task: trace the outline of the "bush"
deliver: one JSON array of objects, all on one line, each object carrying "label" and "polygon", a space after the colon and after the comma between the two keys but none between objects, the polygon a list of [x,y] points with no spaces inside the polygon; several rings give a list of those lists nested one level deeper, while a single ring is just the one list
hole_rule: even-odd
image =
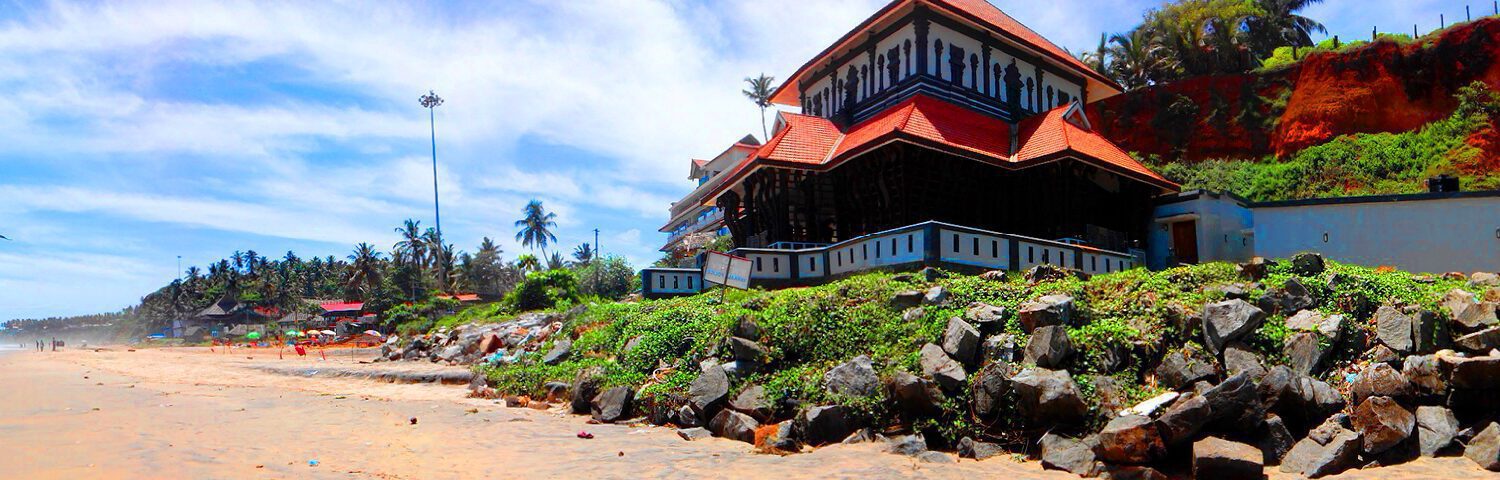
[{"label": "bush", "polygon": [[609,299],[617,299],[639,289],[639,279],[633,266],[624,258],[616,256],[609,256],[602,259],[587,263],[577,269],[576,274],[579,285],[578,291],[583,295]]},{"label": "bush", "polygon": [[575,273],[566,269],[554,269],[545,271],[529,273],[524,281],[506,297],[506,302],[514,307],[514,311],[528,311],[554,308],[561,302],[575,302],[579,299],[578,280]]}]

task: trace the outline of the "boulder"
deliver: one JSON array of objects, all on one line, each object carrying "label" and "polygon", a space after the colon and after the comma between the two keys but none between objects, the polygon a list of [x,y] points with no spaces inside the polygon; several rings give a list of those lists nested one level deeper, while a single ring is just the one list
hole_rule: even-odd
[{"label": "boulder", "polygon": [[591,402],[591,413],[594,420],[603,423],[611,423],[625,419],[629,417],[634,396],[634,390],[626,386],[618,386],[605,391],[597,395]]},{"label": "boulder", "polygon": [[1033,425],[1072,424],[1082,420],[1088,408],[1076,384],[1070,374],[1066,370],[1056,371],[1041,368],[1026,368],[1012,378],[1011,383],[1017,394],[1017,405],[1024,419]]},{"label": "boulder", "polygon": [[1275,260],[1268,260],[1262,257],[1254,257],[1248,262],[1237,265],[1237,270],[1240,276],[1253,281],[1263,279],[1268,272],[1268,267],[1276,265]]},{"label": "boulder", "polygon": [[846,407],[837,405],[812,407],[806,410],[801,415],[801,421],[803,436],[809,445],[818,446],[842,441],[855,431],[856,427],[849,415]]},{"label": "boulder", "polygon": [[1181,394],[1172,391],[1168,391],[1150,399],[1145,400],[1118,413],[1122,415],[1138,415],[1153,416],[1156,411],[1170,404],[1179,398]]},{"label": "boulder", "polygon": [[1266,371],[1262,363],[1262,358],[1247,346],[1239,342],[1233,342],[1226,345],[1223,355],[1223,362],[1227,376],[1246,372],[1252,379],[1258,379],[1264,376]]},{"label": "boulder", "polygon": [[774,413],[775,406],[771,400],[766,397],[764,388],[759,385],[751,385],[744,388],[734,399],[729,402],[729,407],[763,422],[769,420]]},{"label": "boulder", "polygon": [[1286,325],[1289,330],[1301,332],[1317,332],[1324,338],[1332,342],[1338,341],[1341,337],[1346,317],[1337,314],[1325,316],[1316,310],[1302,310],[1286,320]]},{"label": "boulder", "polygon": [[867,397],[876,394],[880,385],[879,379],[873,367],[871,359],[866,355],[860,355],[829,370],[823,377],[824,388],[830,393],[859,397]]},{"label": "boulder", "polygon": [[1414,350],[1415,344],[1412,337],[1414,329],[1412,318],[1394,307],[1387,305],[1379,308],[1375,314],[1377,327],[1376,332],[1377,338],[1381,343],[1394,350],[1403,354],[1410,353]]},{"label": "boulder", "polygon": [[1462,350],[1474,353],[1484,353],[1495,348],[1500,347],[1500,327],[1491,327],[1459,337],[1454,340],[1455,345]]},{"label": "boulder", "polygon": [[1436,312],[1425,310],[1415,312],[1411,315],[1413,332],[1413,353],[1431,353],[1436,351],[1440,348],[1451,346],[1451,337],[1442,318]]},{"label": "boulder", "polygon": [[1198,381],[1214,377],[1216,373],[1214,366],[1211,361],[1192,355],[1186,354],[1181,351],[1173,351],[1165,355],[1155,370],[1155,374],[1161,385],[1174,390],[1180,390]]},{"label": "boulder", "polygon": [[1473,461],[1486,470],[1495,471],[1500,471],[1500,423],[1492,422],[1470,440],[1465,449],[1464,456]]},{"label": "boulder", "polygon": [[553,347],[547,354],[542,357],[542,362],[547,365],[557,365],[567,358],[571,352],[572,341],[568,339],[561,339],[553,343]]},{"label": "boulder", "polygon": [[1291,260],[1291,268],[1292,272],[1302,276],[1315,276],[1323,273],[1325,267],[1325,263],[1323,258],[1320,254],[1308,252],[1295,255]]},{"label": "boulder", "polygon": [[1257,384],[1246,374],[1242,373],[1230,377],[1202,394],[1207,401],[1212,420],[1210,424],[1221,424],[1224,430],[1235,431],[1258,431],[1264,421],[1266,411],[1257,392]]},{"label": "boulder", "polygon": [[1454,322],[1462,332],[1471,332],[1494,326],[1500,323],[1497,319],[1497,303],[1492,301],[1486,301],[1480,303],[1470,304],[1460,312],[1454,314]]},{"label": "boulder", "polygon": [[694,441],[710,437],[713,434],[705,428],[697,427],[690,428],[679,429],[676,431],[679,437],[680,437],[687,441]]},{"label": "boulder", "polygon": [[916,273],[927,282],[932,282],[942,278],[948,278],[947,274],[936,268],[928,266],[930,267],[924,267]]},{"label": "boulder", "polygon": [[1450,290],[1439,300],[1438,305],[1448,310],[1451,317],[1457,317],[1466,309],[1470,306],[1475,305],[1477,301],[1474,294],[1462,289],[1455,288]]},{"label": "boulder", "polygon": [[1316,300],[1307,287],[1298,278],[1289,278],[1280,289],[1276,290],[1278,300],[1277,311],[1284,312],[1297,312],[1317,306]]},{"label": "boulder", "polygon": [[1403,441],[1412,434],[1416,424],[1415,416],[1390,397],[1382,396],[1375,396],[1366,399],[1356,407],[1351,417],[1351,421],[1356,431],[1362,435],[1364,452],[1371,454],[1377,454],[1387,450]]},{"label": "boulder", "polygon": [[978,460],[982,460],[1005,453],[1004,449],[1000,445],[986,442],[976,441],[969,437],[964,437],[959,441],[958,448],[958,456],[961,458],[970,458]]},{"label": "boulder", "polygon": [[1023,278],[1030,283],[1036,283],[1046,281],[1052,281],[1066,279],[1071,275],[1067,270],[1048,264],[1039,264],[1029,269],[1023,273]]},{"label": "boulder", "polygon": [[1405,358],[1403,363],[1402,374],[1410,383],[1415,391],[1430,395],[1441,395],[1447,392],[1447,382],[1440,368],[1440,363],[1436,355],[1413,355]]},{"label": "boulder", "polygon": [[1362,403],[1368,398],[1376,396],[1384,396],[1398,398],[1408,398],[1411,394],[1411,386],[1405,376],[1386,363],[1373,363],[1361,370],[1351,385],[1351,399],[1357,404]]},{"label": "boulder", "polygon": [[764,443],[757,446],[759,451],[767,453],[784,454],[798,453],[802,448],[794,421],[787,420],[773,425],[775,430],[764,438]]},{"label": "boulder", "polygon": [[1074,300],[1071,296],[1063,295],[1048,295],[1040,298],[1035,301],[1024,303],[1018,313],[1018,318],[1025,332],[1029,334],[1037,327],[1055,325],[1066,325],[1070,323],[1074,308]]},{"label": "boulder", "polygon": [[570,389],[571,395],[571,406],[573,414],[587,414],[591,413],[593,399],[600,393],[600,387],[604,378],[604,371],[602,367],[589,367],[578,370]]},{"label": "boulder", "polygon": [[1113,418],[1099,433],[1099,444],[1095,451],[1099,457],[1107,462],[1125,464],[1143,464],[1165,456],[1166,447],[1156,426],[1148,416],[1128,415]]},{"label": "boulder", "polygon": [[[1009,365],[1001,362],[993,362],[978,370],[972,389],[974,408],[974,413],[982,419],[989,420],[995,419],[1008,404],[1007,397],[1010,390],[1009,382],[1010,376]],[[929,412],[937,409],[940,398],[930,394],[914,395],[922,401],[918,402]],[[904,403],[902,399],[903,395],[898,393],[896,396],[899,403]]]},{"label": "boulder", "polygon": [[1237,299],[1205,305],[1203,313],[1203,325],[1205,344],[1214,353],[1220,352],[1227,342],[1238,339],[1258,328],[1265,319],[1265,312],[1242,300]]},{"label": "boulder", "polygon": [[1301,474],[1306,477],[1315,478],[1342,472],[1355,465],[1361,446],[1361,440],[1358,433],[1341,428],[1322,443],[1310,436],[1298,442],[1284,457],[1279,468],[1281,472]]},{"label": "boulder", "polygon": [[1055,368],[1063,364],[1072,353],[1072,346],[1065,327],[1056,325],[1039,327],[1033,331],[1025,350],[1025,362],[1046,368]]},{"label": "boulder", "polygon": [[839,443],[847,445],[872,442],[876,440],[877,436],[871,428],[861,428],[848,436]]},{"label": "boulder", "polygon": [[1134,465],[1104,465],[1101,472],[1100,477],[1107,480],[1170,480],[1171,477],[1151,467]]},{"label": "boulder", "polygon": [[986,338],[982,344],[982,352],[983,360],[994,362],[1011,362],[1016,360],[1015,356],[1016,348],[1016,339],[1015,335],[1005,333],[1001,333]]},{"label": "boulder", "polygon": [[763,329],[750,316],[746,315],[741,317],[732,331],[732,336],[759,341],[763,335]]},{"label": "boulder", "polygon": [[748,339],[737,337],[731,337],[729,340],[730,349],[737,364],[742,367],[751,368],[765,363],[768,356],[765,348],[757,342]]},{"label": "boulder", "polygon": [[1250,294],[1246,289],[1244,284],[1234,283],[1209,287],[1205,288],[1205,292],[1210,291],[1216,291],[1221,293],[1225,299],[1237,299],[1248,300]]},{"label": "boulder", "polygon": [[1495,287],[1500,286],[1500,276],[1495,273],[1487,272],[1475,272],[1470,277],[1467,285],[1471,287]]},{"label": "boulder", "polygon": [[1500,303],[1500,287],[1492,287],[1487,289],[1481,297],[1481,300],[1487,302],[1493,302]]},{"label": "boulder", "polygon": [[970,304],[968,308],[965,310],[964,319],[974,325],[983,333],[994,333],[1003,330],[1005,322],[1005,316],[1006,312],[1005,308],[984,303],[976,302]]},{"label": "boulder", "polygon": [[1096,398],[1099,411],[1107,415],[1125,410],[1129,405],[1129,393],[1119,383],[1115,378],[1106,375],[1092,374],[1088,376],[1088,383],[1094,387],[1094,397]]},{"label": "boulder", "polygon": [[1243,480],[1256,480],[1264,478],[1263,453],[1254,446],[1213,437],[1207,437],[1194,443],[1192,447],[1192,470],[1194,478],[1205,479]]},{"label": "boulder", "polygon": [[444,361],[454,361],[463,355],[464,346],[460,345],[451,345],[443,348],[437,355],[437,360]]},{"label": "boulder", "polygon": [[1458,422],[1453,412],[1445,407],[1437,406],[1419,406],[1416,410],[1416,434],[1420,454],[1425,457],[1434,457],[1445,448],[1452,444],[1458,433]]},{"label": "boulder", "polygon": [[1268,415],[1265,422],[1265,428],[1258,445],[1262,453],[1262,460],[1264,465],[1277,465],[1296,443],[1296,439],[1279,416],[1275,415]]},{"label": "boulder", "polygon": [[503,341],[499,336],[492,333],[488,333],[482,335],[477,346],[477,351],[483,355],[490,355],[504,346]]},{"label": "boulder", "polygon": [[547,391],[546,398],[548,402],[553,402],[562,401],[569,398],[568,396],[570,387],[568,383],[554,381],[543,384],[543,389]]},{"label": "boulder", "polygon": [[725,438],[755,444],[755,430],[759,427],[759,423],[748,415],[728,409],[721,409],[708,424],[708,429],[716,435]]},{"label": "boulder", "polygon": [[1041,464],[1046,469],[1062,470],[1084,477],[1090,477],[1097,476],[1101,466],[1094,449],[1098,438],[1072,439],[1048,432],[1040,439],[1041,453]]},{"label": "boulder", "polygon": [[712,418],[718,408],[722,407],[727,398],[729,390],[729,381],[728,376],[723,366],[712,360],[706,360],[700,364],[701,374],[689,386],[689,404],[700,414],[700,418]]},{"label": "boulder", "polygon": [[967,376],[962,365],[957,361],[947,356],[940,346],[929,343],[923,346],[920,351],[920,364],[925,374],[931,377],[941,386],[946,389],[954,390],[964,385],[967,380]]},{"label": "boulder", "polygon": [[1500,389],[1500,356],[1488,356],[1484,357],[1464,358],[1456,358],[1451,361],[1451,371],[1448,382],[1457,389],[1474,390],[1493,390]]},{"label": "boulder", "polygon": [[922,303],[924,296],[923,292],[915,290],[908,290],[898,292],[892,296],[891,304],[897,308],[908,308],[917,306]]},{"label": "boulder", "polygon": [[946,288],[942,286],[934,286],[925,292],[923,299],[923,303],[930,305],[946,305],[950,295]]},{"label": "boulder", "polygon": [[884,449],[885,452],[909,456],[915,456],[929,450],[922,434],[916,434],[900,436],[891,438],[889,442]]},{"label": "boulder", "polygon": [[1171,445],[1175,445],[1191,438],[1201,430],[1214,417],[1207,400],[1201,396],[1190,394],[1185,398],[1181,398],[1175,403],[1166,409],[1157,420],[1158,427],[1166,442]]},{"label": "boulder", "polygon": [[[1338,390],[1327,383],[1310,377],[1303,376],[1296,379],[1292,386],[1293,395],[1297,398],[1295,417],[1300,419],[1304,425],[1318,422],[1343,409],[1346,404],[1344,397]],[[1277,412],[1287,417],[1291,412]]]},{"label": "boulder", "polygon": [[925,309],[921,307],[917,307],[906,310],[902,315],[902,321],[909,323],[918,322],[922,320],[926,313]]},{"label": "boulder", "polygon": [[1003,270],[990,270],[979,275],[979,278],[988,281],[1003,282],[1007,277],[1007,273]]},{"label": "boulder", "polygon": [[950,357],[962,363],[972,363],[978,351],[980,338],[978,329],[958,317],[949,318],[944,334],[942,336],[942,348]]},{"label": "boulder", "polygon": [[1377,344],[1359,357],[1370,363],[1381,363],[1394,364],[1402,359],[1401,355],[1386,346]]},{"label": "boulder", "polygon": [[956,463],[956,461],[951,455],[937,451],[926,451],[915,455],[916,459],[924,463]]},{"label": "boulder", "polygon": [[697,411],[690,405],[683,405],[675,410],[673,422],[680,427],[695,427],[704,425]]},{"label": "boulder", "polygon": [[[891,378],[889,383],[892,398],[898,408],[907,415],[920,417],[935,415],[941,412],[941,403],[945,398],[935,383],[903,371],[897,371]],[[979,398],[980,391],[976,390],[976,402]]]},{"label": "boulder", "polygon": [[1287,360],[1287,364],[1294,373],[1301,375],[1310,375],[1319,371],[1329,349],[1322,342],[1320,334],[1309,332],[1296,332],[1288,335],[1284,341],[1283,354]]}]

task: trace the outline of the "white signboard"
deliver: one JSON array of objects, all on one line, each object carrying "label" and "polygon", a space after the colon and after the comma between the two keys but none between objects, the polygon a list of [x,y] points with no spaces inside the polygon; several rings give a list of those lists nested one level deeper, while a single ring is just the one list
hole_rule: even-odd
[{"label": "white signboard", "polygon": [[708,252],[704,262],[702,273],[704,281],[739,289],[748,289],[752,262],[748,258],[733,256],[719,252]]}]

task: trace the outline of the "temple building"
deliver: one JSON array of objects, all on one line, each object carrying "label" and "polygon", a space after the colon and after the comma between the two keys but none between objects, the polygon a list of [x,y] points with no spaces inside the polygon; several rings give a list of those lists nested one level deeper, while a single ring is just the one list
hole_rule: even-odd
[{"label": "temple building", "polygon": [[668,234],[668,239],[660,251],[674,255],[679,262],[691,263],[694,256],[703,247],[701,239],[730,234],[723,220],[722,212],[717,207],[703,203],[704,196],[712,189],[710,184],[718,180],[724,172],[742,163],[759,149],[761,142],[751,135],[747,135],[710,160],[693,159],[688,179],[696,182],[697,188],[679,201],[673,203],[670,208],[670,220],[659,231]]}]

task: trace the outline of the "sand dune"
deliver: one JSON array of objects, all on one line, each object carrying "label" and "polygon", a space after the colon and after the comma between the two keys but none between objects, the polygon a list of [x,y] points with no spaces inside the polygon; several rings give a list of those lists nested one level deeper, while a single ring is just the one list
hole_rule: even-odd
[{"label": "sand dune", "polygon": [[[0,446],[0,478],[378,478],[399,479],[512,478],[1075,478],[1068,474],[1042,470],[1038,462],[1002,458],[937,465],[882,453],[873,445],[836,446],[786,457],[753,454],[747,444],[718,439],[686,443],[667,428],[585,424],[584,418],[556,412],[504,407],[493,401],[465,399],[463,387],[437,384],[393,384],[355,378],[287,375],[287,370],[309,372],[326,368],[372,368],[353,357],[340,356],[278,359],[274,350],[207,353],[206,349],[112,350],[103,351],[8,352],[0,356]],[[1484,473],[1462,457],[1420,461],[1398,467],[1354,472],[1349,478],[1471,478]],[[421,363],[400,363],[374,366],[435,371],[454,368]],[[575,438],[579,429],[595,434],[593,441]]]}]

